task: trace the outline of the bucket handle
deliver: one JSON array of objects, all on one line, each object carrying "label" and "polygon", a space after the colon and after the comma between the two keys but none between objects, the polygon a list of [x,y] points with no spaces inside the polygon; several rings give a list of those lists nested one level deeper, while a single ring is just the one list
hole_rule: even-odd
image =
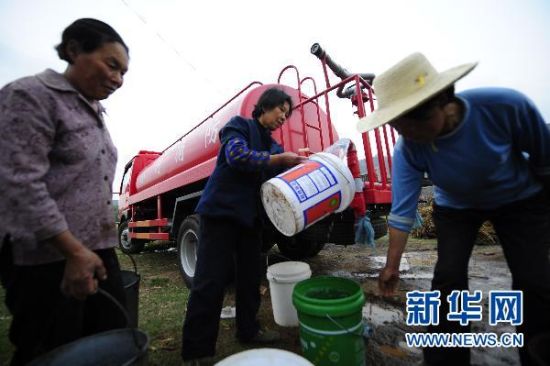
[{"label": "bucket handle", "polygon": [[[141,345],[138,340],[136,334],[136,328],[129,328],[130,324],[130,320],[129,315],[127,311],[121,303],[112,295],[106,291],[101,288],[98,288],[98,292],[97,293],[102,295],[111,301],[119,310],[123,315],[125,319],[126,323],[126,328],[133,330],[131,331],[132,335],[134,343],[134,344],[138,350],[140,349]],[[138,355],[134,358],[137,359]]]},{"label": "bucket handle", "polygon": [[[272,256],[278,257],[283,259],[286,261],[292,261],[294,260],[288,257],[287,257],[280,253],[274,253],[266,255],[266,267],[267,269],[270,265],[269,264],[269,257]],[[285,283],[283,282],[278,282],[276,278],[273,278],[273,282],[278,283]]]},{"label": "bucket handle", "polygon": [[128,256],[132,263],[134,269],[134,273],[137,274],[138,274],[136,261],[135,260],[129,253],[125,253],[123,252],[124,254]]},{"label": "bucket handle", "polygon": [[[372,336],[372,329],[368,324],[364,318],[363,320],[363,328],[361,332],[361,336],[363,337],[365,341],[368,341],[371,336]],[[334,324],[342,330],[349,334],[350,335],[355,336],[358,334],[355,334],[344,327],[330,316],[329,314],[325,314],[328,319]]]},{"label": "bucket handle", "polygon": [[112,295],[106,291],[101,288],[97,288],[97,293],[102,295],[108,299],[117,307],[124,317],[126,322],[126,327],[130,327],[130,320],[129,315],[127,311],[121,303]]}]

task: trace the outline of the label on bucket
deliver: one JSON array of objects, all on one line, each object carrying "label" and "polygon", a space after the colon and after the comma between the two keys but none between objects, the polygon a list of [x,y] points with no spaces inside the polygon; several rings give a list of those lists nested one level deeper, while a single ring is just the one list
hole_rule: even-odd
[{"label": "label on bucket", "polygon": [[337,184],[337,181],[333,174],[321,163],[314,161],[309,161],[299,169],[293,169],[277,177],[289,185],[296,197],[301,203],[329,189]]},{"label": "label on bucket", "polygon": [[[304,202],[336,186],[339,183],[333,173],[322,163],[315,161],[309,161],[302,166],[288,171],[277,177],[287,184],[291,189],[293,193],[300,203]],[[341,202],[341,194],[339,191],[316,203],[303,211],[305,226],[313,222],[338,208]]]},{"label": "label on bucket", "polygon": [[341,200],[341,194],[342,193],[338,192],[312,206],[304,211],[304,218],[305,226],[312,222],[314,222],[328,213],[335,211],[335,209],[339,207]]}]

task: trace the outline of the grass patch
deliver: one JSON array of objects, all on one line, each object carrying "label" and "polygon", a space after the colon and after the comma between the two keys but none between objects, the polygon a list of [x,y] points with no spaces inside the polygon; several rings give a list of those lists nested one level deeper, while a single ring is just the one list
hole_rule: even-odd
[{"label": "grass patch", "polygon": [[[141,278],[139,300],[139,328],[147,333],[150,339],[149,356],[149,365],[177,365],[181,364],[180,350],[181,346],[181,332],[183,319],[189,292],[182,281],[177,263],[177,253],[163,246],[154,246],[147,249],[143,254],[133,255]],[[120,265],[123,270],[133,270],[133,265],[127,256],[119,252]]]}]

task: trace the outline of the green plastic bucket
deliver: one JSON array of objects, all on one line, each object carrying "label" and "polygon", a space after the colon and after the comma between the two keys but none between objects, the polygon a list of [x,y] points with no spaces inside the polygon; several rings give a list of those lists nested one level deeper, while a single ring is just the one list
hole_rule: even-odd
[{"label": "green plastic bucket", "polygon": [[300,338],[303,354],[311,362],[317,366],[361,366],[365,365],[365,342],[363,337],[364,329],[362,310],[365,300],[363,292],[359,284],[355,281],[343,278],[327,276],[319,276],[296,283],[293,293],[293,303],[297,310],[300,327]]}]

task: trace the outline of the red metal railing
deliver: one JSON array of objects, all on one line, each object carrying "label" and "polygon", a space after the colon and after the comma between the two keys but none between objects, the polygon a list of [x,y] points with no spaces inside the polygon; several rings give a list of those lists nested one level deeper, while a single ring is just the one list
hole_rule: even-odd
[{"label": "red metal railing", "polygon": [[[374,95],[371,85],[359,75],[353,74],[333,85],[330,84],[326,62],[322,59],[323,70],[326,86],[325,90],[318,92],[314,78],[306,77],[301,80],[297,68],[292,65],[286,67],[279,73],[278,83],[280,83],[282,74],[289,69],[295,69],[298,82],[299,103],[294,108],[302,111],[302,131],[304,138],[304,146],[308,146],[306,127],[319,131],[321,139],[323,145],[323,133],[321,126],[321,118],[318,99],[323,96],[325,100],[325,110],[327,117],[328,139],[330,144],[334,143],[329,97],[329,93],[350,83],[355,83],[355,95],[350,98],[353,104],[357,109],[354,113],[360,118],[367,116],[365,102],[369,102],[370,113],[374,110]],[[376,201],[385,201],[376,203],[390,203],[390,178],[388,173],[392,167],[391,150],[395,143],[395,131],[389,126],[390,133],[384,125],[371,132],[361,133],[366,164],[367,174],[366,190],[385,191],[383,196],[378,195],[374,192],[365,192],[367,196]],[[304,106],[309,103],[314,103],[317,109],[318,127],[304,120]],[[302,95],[302,84],[306,81],[311,81],[314,86],[314,95],[306,99]],[[375,168],[371,140],[373,136],[378,162],[380,178]],[[322,149],[326,148],[322,145]]]},{"label": "red metal railing", "polygon": [[[325,147],[323,139],[321,120],[320,108],[318,103],[314,102],[316,108],[316,112],[317,116],[318,126],[314,126],[310,124],[307,122],[305,122],[305,126],[313,129],[318,131],[320,136],[321,148],[323,151]],[[317,88],[315,80],[311,77],[304,77],[300,82],[300,89],[301,87],[305,81],[311,81],[313,85],[314,94],[317,94]],[[306,147],[309,145],[305,145]]]}]

